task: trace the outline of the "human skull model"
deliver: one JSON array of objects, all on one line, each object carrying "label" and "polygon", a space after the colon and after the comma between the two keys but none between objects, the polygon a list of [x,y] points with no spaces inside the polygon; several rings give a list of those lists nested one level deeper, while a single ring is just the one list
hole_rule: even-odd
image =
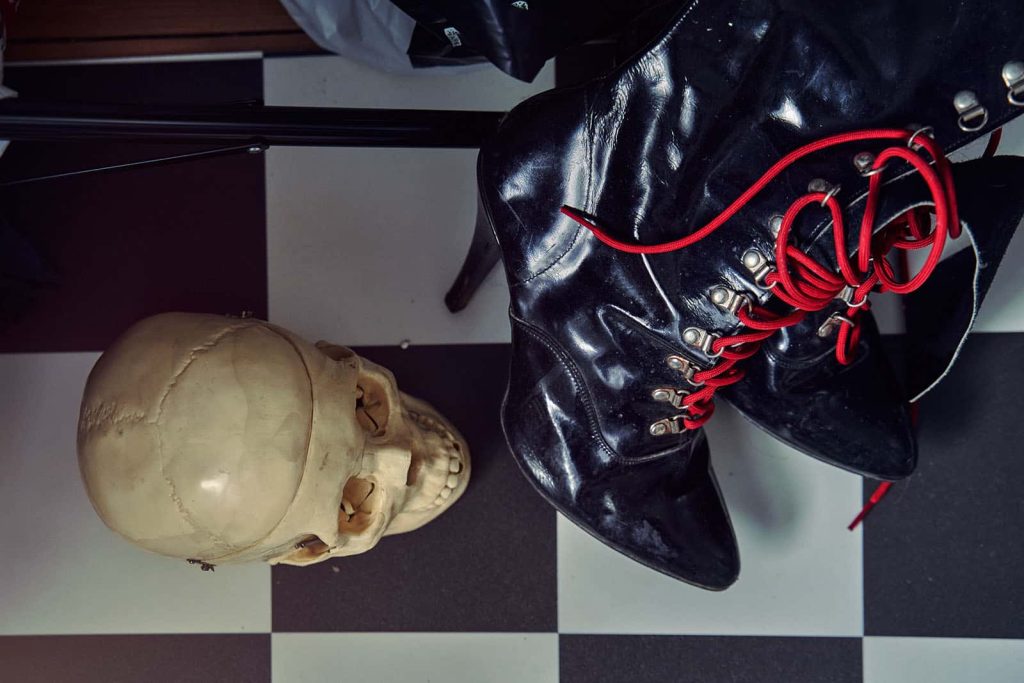
[{"label": "human skull model", "polygon": [[205,568],[221,564],[260,560],[275,564],[305,565],[370,550],[383,536],[414,530],[446,511],[464,492],[470,475],[468,447],[456,430],[430,406],[399,391],[392,373],[346,348],[320,342],[314,346],[283,329],[260,320],[172,312],[136,323],[103,354],[90,374],[84,393],[78,428],[79,467],[91,501],[104,523],[130,541],[160,554],[186,559]]}]

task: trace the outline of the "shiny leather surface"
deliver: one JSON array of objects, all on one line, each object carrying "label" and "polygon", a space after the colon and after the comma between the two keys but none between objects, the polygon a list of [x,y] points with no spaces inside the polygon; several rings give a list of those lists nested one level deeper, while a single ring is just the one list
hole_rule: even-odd
[{"label": "shiny leather surface", "polygon": [[618,451],[603,437],[601,426],[609,422],[598,406],[594,404],[579,368],[551,338],[527,323],[513,318],[513,356],[509,387],[502,413],[502,424],[517,461],[539,492],[562,513],[596,537],[630,557],[664,573],[705,588],[722,589],[736,581],[740,554],[710,466],[708,443],[702,431],[663,445],[663,451],[645,457]]},{"label": "shiny leather surface", "polygon": [[[685,580],[722,587],[731,572],[666,557],[633,536],[632,526],[655,527],[686,555],[731,557],[729,524],[715,523],[691,537],[669,528],[677,517],[728,520],[716,496],[631,498],[632,513],[621,518],[594,513],[592,485],[622,498],[655,487],[654,477],[697,482],[695,490],[710,492],[715,484],[704,459],[694,452],[703,435],[651,436],[649,425],[678,411],[650,396],[655,387],[686,387],[685,381],[665,363],[671,353],[707,368],[714,360],[682,341],[682,330],[694,326],[724,335],[739,331],[736,317],[709,304],[708,290],[723,284],[767,302],[769,298],[740,263],[747,248],[772,253],[771,216],[782,213],[818,177],[841,185],[850,225],[856,225],[867,184],[850,162],[855,152],[881,150],[879,145],[854,145],[802,161],[783,174],[722,229],[686,250],[654,256],[625,255],[605,246],[557,210],[564,203],[583,211],[616,237],[647,244],[677,238],[711,219],[785,153],[826,135],[867,128],[930,125],[943,148],[952,151],[1022,111],[1009,105],[999,71],[1007,60],[1024,58],[1020,3],[1015,0],[877,3],[750,1],[713,3],[705,0],[685,4],[664,34],[618,70],[585,86],[535,96],[509,113],[495,139],[480,151],[479,176],[482,195],[501,247],[512,296],[514,359],[503,419],[511,450],[542,493],[578,523],[629,555]],[[747,416],[797,447],[852,470],[888,477],[902,476],[913,467],[914,449],[904,406],[868,322],[860,363],[844,370],[823,362],[834,342],[815,335],[828,310],[774,340],[754,373],[731,393]],[[958,129],[952,94],[971,88],[988,108],[989,126],[971,135]],[[797,225],[798,244],[824,263],[834,263],[824,212]],[[815,420],[781,419],[778,410],[801,410],[797,397],[810,385],[823,392]],[[850,449],[820,449],[852,429],[859,431]],[[888,202],[910,206],[920,201],[920,187]],[[857,234],[850,230],[847,245],[852,254]]]}]

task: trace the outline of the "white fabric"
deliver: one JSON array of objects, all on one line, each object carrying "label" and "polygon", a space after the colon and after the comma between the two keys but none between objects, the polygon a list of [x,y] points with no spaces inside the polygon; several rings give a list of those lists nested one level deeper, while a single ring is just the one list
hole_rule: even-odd
[{"label": "white fabric", "polygon": [[315,42],[325,49],[388,71],[407,72],[413,70],[406,53],[416,22],[387,0],[282,0],[283,5],[292,17]]},{"label": "white fabric", "polygon": [[474,65],[437,68],[413,68],[407,53],[416,22],[388,0],[281,0],[282,4],[297,24],[321,47],[329,51],[388,72],[407,74],[443,73],[478,68],[483,65]]}]

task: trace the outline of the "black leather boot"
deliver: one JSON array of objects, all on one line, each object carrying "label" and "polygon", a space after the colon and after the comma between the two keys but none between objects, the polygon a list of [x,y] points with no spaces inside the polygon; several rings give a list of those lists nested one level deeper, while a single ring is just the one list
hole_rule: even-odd
[{"label": "black leather boot", "polygon": [[[940,244],[959,233],[952,174],[944,155],[1019,114],[1012,61],[1024,55],[1018,2],[912,2],[897,3],[688,2],[663,35],[616,72],[583,87],[539,95],[511,111],[494,141],[480,150],[480,191],[500,244],[511,291],[514,359],[503,419],[511,449],[540,491],[577,523],[618,549],[664,572],[709,588],[727,585],[738,567],[731,533],[704,458],[701,424],[712,416],[714,392],[726,386],[745,415],[798,448],[849,470],[892,479],[908,474],[917,456],[906,410],[865,309],[868,290],[908,291],[883,264],[891,248]],[[703,533],[683,532],[666,517],[710,520]],[[665,490],[652,480],[667,473],[690,486]],[[918,206],[935,205],[936,226],[923,225]],[[742,378],[751,361],[761,370]]]}]

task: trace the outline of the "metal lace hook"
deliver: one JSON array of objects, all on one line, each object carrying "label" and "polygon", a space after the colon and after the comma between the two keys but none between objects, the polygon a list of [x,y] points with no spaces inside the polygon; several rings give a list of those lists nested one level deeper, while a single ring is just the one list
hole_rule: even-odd
[{"label": "metal lace hook", "polygon": [[689,345],[700,349],[703,354],[712,359],[720,358],[725,350],[723,349],[716,352],[713,349],[713,344],[719,340],[718,336],[700,328],[694,327],[689,327],[684,330],[682,336],[683,342]]},{"label": "metal lace hook", "polygon": [[934,128],[931,126],[924,126],[915,130],[915,132],[908,138],[907,143],[908,148],[915,149],[915,141],[918,136],[922,134],[933,138]]},{"label": "metal lace hook", "polygon": [[866,178],[883,173],[887,169],[888,163],[885,163],[878,168],[873,168],[873,164],[875,160],[875,156],[871,152],[864,151],[855,155],[853,159],[853,163],[858,172],[861,176]]},{"label": "metal lace hook", "polygon": [[839,192],[842,187],[838,184],[834,184],[822,179],[818,178],[811,181],[808,186],[808,192],[817,193],[825,193],[821,201],[821,206],[827,206],[828,201],[835,197]]},{"label": "metal lace hook", "polygon": [[864,306],[868,303],[868,296],[863,297],[861,301],[855,303],[853,299],[856,289],[850,285],[846,285],[836,296],[835,298],[842,301],[850,308],[860,308]]}]

